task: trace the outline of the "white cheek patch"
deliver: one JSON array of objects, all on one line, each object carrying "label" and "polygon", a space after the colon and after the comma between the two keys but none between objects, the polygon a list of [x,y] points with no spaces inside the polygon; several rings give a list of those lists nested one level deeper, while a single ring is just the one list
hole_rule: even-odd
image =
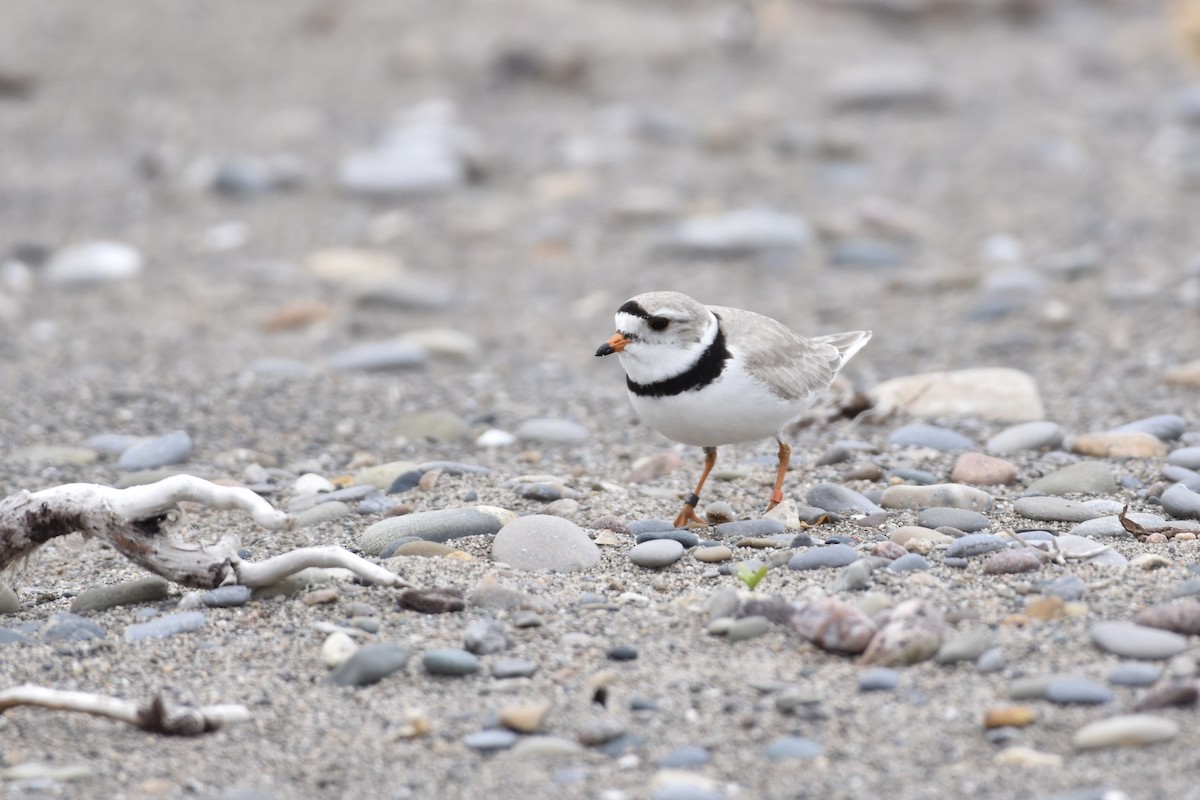
[{"label": "white cheek patch", "polygon": [[[700,340],[686,344],[669,341],[662,341],[655,337],[648,341],[644,338],[640,338],[624,349],[618,355],[627,374],[634,382],[645,385],[674,378],[684,373],[697,362],[716,337],[718,327],[716,319],[712,318],[709,326]],[[637,320],[639,330],[644,329],[644,321],[629,314],[617,314],[618,322],[622,316]]]},{"label": "white cheek patch", "polygon": [[616,331],[624,333],[634,333],[644,324],[641,318],[626,312],[620,312],[615,315],[615,319]]}]

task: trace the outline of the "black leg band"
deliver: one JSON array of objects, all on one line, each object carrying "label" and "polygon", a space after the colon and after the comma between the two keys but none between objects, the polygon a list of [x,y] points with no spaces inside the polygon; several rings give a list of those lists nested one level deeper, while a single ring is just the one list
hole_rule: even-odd
[{"label": "black leg band", "polygon": [[697,507],[700,501],[699,495],[693,493],[687,496],[684,501],[686,505],[692,507],[693,509]]}]

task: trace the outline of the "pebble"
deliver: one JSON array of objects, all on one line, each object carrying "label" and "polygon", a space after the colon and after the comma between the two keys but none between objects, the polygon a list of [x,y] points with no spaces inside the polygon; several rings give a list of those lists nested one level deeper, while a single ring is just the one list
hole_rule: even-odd
[{"label": "pebble", "polygon": [[[15,591],[6,583],[0,581],[0,614],[10,614],[19,611],[21,607],[20,601]],[[73,600],[71,611],[76,613],[80,610],[75,607],[75,603]]]},{"label": "pebble", "polygon": [[588,438],[589,432],[587,428],[570,420],[550,418],[534,418],[522,422],[515,430],[516,437],[524,441],[539,442],[570,443],[583,441]]},{"label": "pebble", "polygon": [[771,628],[771,622],[766,616],[752,615],[735,620],[726,633],[726,640],[731,641],[739,641],[751,639],[768,633]]},{"label": "pebble", "polygon": [[1111,684],[1123,686],[1143,686],[1150,685],[1158,681],[1162,674],[1162,669],[1155,665],[1141,661],[1128,661],[1118,665],[1109,672],[1107,678]]},{"label": "pebble", "polygon": [[867,613],[856,606],[834,597],[824,596],[812,598],[798,603],[790,622],[792,629],[801,636],[821,648],[833,652],[854,654],[863,652],[880,630]]},{"label": "pebble", "polygon": [[1006,454],[1029,450],[1040,450],[1055,449],[1061,446],[1065,438],[1065,432],[1059,424],[1051,421],[1037,420],[1008,427],[988,439],[985,445],[986,450],[991,453]]},{"label": "pebble", "polygon": [[462,612],[465,608],[465,602],[460,589],[449,587],[422,587],[407,589],[399,593],[397,601],[398,608],[426,614],[437,614]]},{"label": "pebble", "polygon": [[541,700],[540,701],[512,704],[502,708],[498,715],[499,722],[508,729],[519,733],[530,734],[540,729],[551,706],[548,701]]},{"label": "pebble", "polygon": [[685,551],[684,545],[672,539],[657,539],[638,544],[629,551],[629,560],[638,566],[654,569],[659,569],[672,565],[681,558]]},{"label": "pebble", "polygon": [[40,270],[43,281],[54,286],[63,286],[99,284],[128,280],[140,275],[144,267],[144,257],[138,250],[124,243],[112,241],[95,241],[68,246],[54,253]]},{"label": "pebble", "polygon": [[85,466],[95,463],[99,457],[97,450],[84,447],[75,447],[44,445],[36,445],[18,450],[11,454],[11,458],[33,464],[58,466],[65,465]]},{"label": "pebble", "polygon": [[176,430],[162,436],[142,441],[127,448],[118,459],[117,468],[126,472],[153,469],[186,461],[191,457],[193,450],[192,440],[185,430]]},{"label": "pebble", "polygon": [[1057,597],[1065,601],[1075,601],[1081,597],[1086,587],[1085,583],[1080,577],[1073,575],[1064,575],[1045,582],[1040,585],[1040,591],[1049,596]]},{"label": "pebble", "polygon": [[857,591],[868,587],[871,583],[870,578],[873,571],[870,561],[866,559],[860,559],[842,568],[835,580],[829,585],[829,590],[834,593]]},{"label": "pebble", "polygon": [[[1069,535],[1080,537],[1100,539],[1108,538],[1125,539],[1133,538],[1117,516],[1105,516],[1077,524],[1070,529]],[[1163,527],[1169,525],[1165,519],[1157,515],[1140,512],[1131,512],[1126,515],[1127,520],[1148,528]]]},{"label": "pebble", "polygon": [[1062,677],[1050,680],[1045,686],[1043,695],[1046,700],[1060,705],[1092,705],[1105,704],[1112,701],[1114,697],[1112,690],[1101,684],[1085,679],[1073,677]]},{"label": "pebble", "polygon": [[867,670],[860,674],[858,681],[858,687],[861,692],[884,691],[890,691],[898,687],[900,676],[897,670],[887,667],[876,667]]},{"label": "pebble", "polygon": [[606,655],[610,660],[617,661],[632,661],[638,658],[638,651],[635,647],[628,645],[618,645],[609,649]]},{"label": "pebble", "polygon": [[75,642],[104,639],[106,635],[105,630],[95,623],[81,616],[71,613],[58,613],[53,615],[40,632],[40,638],[45,642]]},{"label": "pebble", "polygon": [[416,463],[409,461],[393,461],[364,468],[354,475],[354,484],[361,486],[370,486],[386,492],[392,492],[394,487],[404,476],[413,475],[412,486],[416,486],[420,476],[420,472]]},{"label": "pebble", "polygon": [[697,547],[700,543],[700,538],[697,534],[685,529],[673,529],[665,531],[653,531],[640,533],[634,538],[637,544],[658,540],[672,540],[687,548]]},{"label": "pebble", "polygon": [[352,657],[360,648],[359,644],[352,639],[348,634],[342,631],[334,631],[327,636],[321,647],[321,655],[324,662],[331,670],[339,667]]},{"label": "pebble", "polygon": [[1028,487],[1029,491],[1050,495],[1083,494],[1115,494],[1119,487],[1110,467],[1101,461],[1082,461],[1057,470],[1035,481]]},{"label": "pebble", "polygon": [[1153,434],[1136,431],[1126,432],[1101,432],[1082,434],[1075,437],[1070,444],[1071,451],[1083,455],[1099,458],[1119,459],[1124,458],[1157,458],[1164,457],[1168,451],[1167,445]]},{"label": "pebble", "polygon": [[870,514],[881,513],[885,510],[861,494],[840,484],[816,483],[811,486],[807,495],[807,503],[830,513],[842,515]]},{"label": "pebble", "polygon": [[1037,720],[1037,714],[1035,710],[1026,706],[1008,706],[988,709],[985,715],[984,726],[988,729],[992,729],[1008,727],[1015,728],[1027,727]]},{"label": "pebble", "polygon": [[1072,746],[1078,750],[1086,750],[1119,746],[1139,746],[1159,743],[1173,739],[1179,734],[1179,724],[1173,720],[1165,717],[1142,714],[1132,714],[1115,716],[1086,725],[1075,733],[1072,739]]},{"label": "pebble", "polygon": [[1017,514],[1026,518],[1041,521],[1072,522],[1082,522],[1104,516],[1101,512],[1092,507],[1081,502],[1060,497],[1045,496],[1019,497],[1013,507]]},{"label": "pebble", "polygon": [[184,611],[154,618],[146,622],[127,625],[124,631],[124,640],[129,643],[154,638],[164,638],[196,630],[203,626],[206,622],[206,618],[202,611]]},{"label": "pebble", "polygon": [[293,490],[298,495],[304,495],[333,492],[336,488],[333,483],[323,476],[313,473],[305,473],[297,478],[293,484]]},{"label": "pebble", "polygon": [[1146,660],[1157,660],[1168,659],[1187,650],[1187,639],[1176,633],[1133,623],[1120,621],[1104,621],[1093,624],[1090,630],[1092,641],[1102,650],[1122,657]]},{"label": "pebble", "polygon": [[1040,569],[1044,562],[1039,552],[1026,546],[994,553],[985,560],[982,570],[985,574],[1014,574],[1028,572]]},{"label": "pebble", "polygon": [[429,362],[429,355],[425,348],[403,339],[392,339],[357,344],[334,354],[329,357],[328,364],[329,369],[342,372],[349,371],[388,371],[423,367]]},{"label": "pebble", "polygon": [[464,676],[476,672],[480,667],[480,661],[478,657],[469,651],[452,648],[436,648],[424,652],[422,659],[422,665],[427,672],[434,675],[453,676]]},{"label": "pebble", "polygon": [[936,73],[921,63],[900,61],[889,62],[885,61],[842,67],[832,74],[823,90],[833,107],[850,110],[869,110],[890,107],[900,107],[926,109],[938,107],[943,103],[943,89]]},{"label": "pebble", "polygon": [[1044,406],[1034,378],[1026,372],[1007,368],[978,368],[953,371],[926,373],[899,377],[877,384],[870,394],[877,414],[885,416],[898,409],[918,418],[973,418],[1003,422],[1024,422],[1044,419]]},{"label": "pebble", "polygon": [[493,677],[499,680],[503,679],[532,677],[538,670],[538,665],[529,659],[513,657],[500,658],[491,663],[490,670]]},{"label": "pebble", "polygon": [[722,545],[714,545],[716,546],[701,547],[692,552],[693,557],[698,561],[705,563],[717,563],[730,560],[733,556],[733,552],[729,547]]},{"label": "pebble", "polygon": [[249,586],[235,585],[227,585],[209,591],[202,594],[201,599],[202,604],[211,608],[235,607],[244,605],[250,601],[252,594],[252,590]]},{"label": "pebble", "polygon": [[351,508],[348,504],[338,501],[322,502],[295,515],[296,525],[301,528],[313,527],[340,519],[351,514]]},{"label": "pebble", "polygon": [[987,533],[972,533],[952,541],[945,551],[945,555],[949,557],[960,557],[964,558],[981,555],[1009,548],[1012,540],[1005,536]]},{"label": "pebble", "polygon": [[795,736],[787,736],[775,740],[766,748],[765,755],[768,760],[775,761],[787,759],[803,759],[814,758],[822,754],[823,748],[820,744],[812,740]]},{"label": "pebble", "polygon": [[917,423],[898,427],[888,437],[889,444],[902,447],[928,448],[941,451],[968,450],[975,445],[969,438],[950,429],[923,423]]},{"label": "pebble", "polygon": [[725,539],[734,539],[734,537],[751,536],[772,536],[786,533],[788,527],[776,519],[742,519],[742,521],[721,523],[714,531],[715,535]]},{"label": "pebble", "polygon": [[987,511],[992,503],[992,497],[986,491],[959,484],[936,484],[927,486],[896,485],[886,488],[879,503],[886,509],[917,509],[933,506],[958,508],[976,511]]},{"label": "pebble", "polygon": [[1200,446],[1190,446],[1176,449],[1170,452],[1166,458],[1166,463],[1181,467],[1191,470],[1200,470]]},{"label": "pebble", "polygon": [[846,566],[859,558],[859,552],[854,548],[845,544],[834,544],[809,549],[795,554],[788,560],[788,568],[795,570],[806,570]]},{"label": "pebble", "polygon": [[540,760],[545,761],[576,760],[584,756],[585,752],[582,746],[576,742],[568,739],[552,736],[534,735],[521,738],[511,750],[513,760]]},{"label": "pebble", "polygon": [[858,267],[876,269],[889,269],[900,265],[906,257],[906,250],[893,243],[882,239],[862,237],[840,239],[831,245],[828,254],[829,263],[837,266]]},{"label": "pebble", "polygon": [[407,541],[396,541],[380,555],[385,558],[400,557],[442,558],[462,551],[447,544],[419,539]]},{"label": "pebble", "polygon": [[988,674],[998,672],[1004,669],[1007,665],[1007,658],[1001,648],[997,647],[991,647],[981,653],[976,661],[976,667],[977,671],[984,674]]},{"label": "pebble", "polygon": [[949,664],[964,661],[976,662],[986,652],[993,647],[993,636],[988,631],[967,631],[946,637],[933,659],[940,664]]},{"label": "pebble", "polygon": [[931,569],[930,562],[923,556],[917,553],[908,553],[888,563],[887,570],[893,572],[898,573],[912,571],[922,571]]},{"label": "pebble", "polygon": [[1171,414],[1163,414],[1140,419],[1114,428],[1112,432],[1141,432],[1150,434],[1163,441],[1171,441],[1179,439],[1187,429],[1187,422],[1182,416]]},{"label": "pebble", "polygon": [[[83,591],[73,599],[70,608],[71,613],[82,613],[102,610],[118,606],[150,602],[164,598],[169,594],[170,583],[161,577],[152,576],[108,586],[95,587]],[[4,591],[0,587],[0,595]],[[0,613],[5,613],[0,607]]]},{"label": "pebble", "polygon": [[1195,706],[1200,699],[1200,688],[1194,680],[1176,681],[1147,693],[1136,703],[1133,710],[1142,711],[1176,707],[1182,708]]},{"label": "pebble", "polygon": [[736,613],[740,600],[738,591],[735,587],[729,586],[715,592],[709,597],[707,604],[708,620],[710,621],[731,617]]},{"label": "pebble", "polygon": [[916,522],[920,526],[933,529],[948,527],[972,534],[990,527],[991,522],[986,516],[978,512],[960,508],[931,507],[920,510]]},{"label": "pebble", "polygon": [[511,749],[520,739],[519,734],[511,730],[500,728],[482,730],[468,735],[462,740],[465,746],[475,751],[488,753]]},{"label": "pebble", "polygon": [[478,655],[490,655],[504,651],[510,646],[510,642],[505,624],[501,620],[491,619],[480,619],[469,623],[464,632],[464,647],[469,652]]},{"label": "pebble", "polygon": [[522,498],[545,503],[550,503],[564,499],[577,499],[580,495],[575,491],[558,482],[519,482],[512,487],[514,494]]},{"label": "pebble", "polygon": [[1200,519],[1200,492],[1193,491],[1181,483],[1176,483],[1166,489],[1160,497],[1164,510],[1173,517],[1177,519]]},{"label": "pebble", "polygon": [[[596,564],[601,556],[599,548],[578,525],[568,520],[550,515],[530,515],[509,523],[494,538],[491,551],[493,559],[506,563],[515,569],[532,571],[545,569],[554,572],[569,572],[583,570]],[[680,553],[683,548],[675,541]]]},{"label": "pebble", "polygon": [[766,209],[749,208],[689,218],[680,223],[668,238],[667,243],[671,248],[701,255],[732,256],[762,252],[797,250],[807,248],[813,237],[810,225],[803,218]]},{"label": "pebble", "polygon": [[932,605],[921,599],[909,599],[897,605],[888,620],[871,641],[861,659],[863,665],[898,666],[914,664],[930,659],[938,652],[945,634],[945,625],[941,613]]},{"label": "pebble", "polygon": [[479,508],[453,508],[422,512],[384,519],[369,526],[359,535],[359,543],[365,554],[377,556],[390,544],[397,539],[414,536],[424,540],[443,543],[453,539],[469,536],[497,534],[504,523],[504,515],[496,511],[484,511]]},{"label": "pebble", "polygon": [[950,477],[951,482],[981,485],[1009,485],[1017,480],[1017,467],[1009,461],[991,456],[973,452],[966,452],[959,455],[953,466]]},{"label": "pebble", "polygon": [[1169,631],[1184,635],[1200,635],[1200,602],[1190,599],[1179,599],[1169,602],[1151,606],[1139,612],[1135,618],[1137,624]]},{"label": "pebble", "polygon": [[939,483],[940,478],[927,470],[916,469],[903,467],[897,467],[892,469],[891,473],[893,477],[905,482],[925,486],[931,485]]},{"label": "pebble", "polygon": [[646,533],[661,532],[672,532],[677,530],[671,520],[659,519],[645,519],[632,521],[627,524],[627,532],[636,536]]},{"label": "pebble", "polygon": [[666,769],[686,769],[704,766],[711,762],[712,758],[711,754],[706,748],[696,745],[682,745],[676,747],[658,761],[659,768]]},{"label": "pebble", "polygon": [[[938,531],[918,526],[905,525],[895,529],[889,533],[889,539],[893,542],[900,545],[913,552],[930,552],[936,545],[947,545],[955,541],[952,537]],[[912,546],[914,542],[927,542],[929,546],[913,550]]]}]

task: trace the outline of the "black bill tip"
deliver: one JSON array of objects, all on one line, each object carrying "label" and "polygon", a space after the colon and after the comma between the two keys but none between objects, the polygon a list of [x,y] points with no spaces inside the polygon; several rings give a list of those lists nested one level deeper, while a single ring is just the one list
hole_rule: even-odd
[{"label": "black bill tip", "polygon": [[606,356],[615,353],[616,351],[610,344],[606,342],[597,349],[595,353],[596,357]]}]

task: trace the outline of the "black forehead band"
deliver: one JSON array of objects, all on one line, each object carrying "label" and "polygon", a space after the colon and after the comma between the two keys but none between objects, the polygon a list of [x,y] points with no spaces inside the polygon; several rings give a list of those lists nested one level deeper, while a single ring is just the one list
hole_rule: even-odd
[{"label": "black forehead band", "polygon": [[646,312],[635,300],[629,300],[618,309],[618,313],[625,313],[645,319],[649,319],[651,315]]}]

